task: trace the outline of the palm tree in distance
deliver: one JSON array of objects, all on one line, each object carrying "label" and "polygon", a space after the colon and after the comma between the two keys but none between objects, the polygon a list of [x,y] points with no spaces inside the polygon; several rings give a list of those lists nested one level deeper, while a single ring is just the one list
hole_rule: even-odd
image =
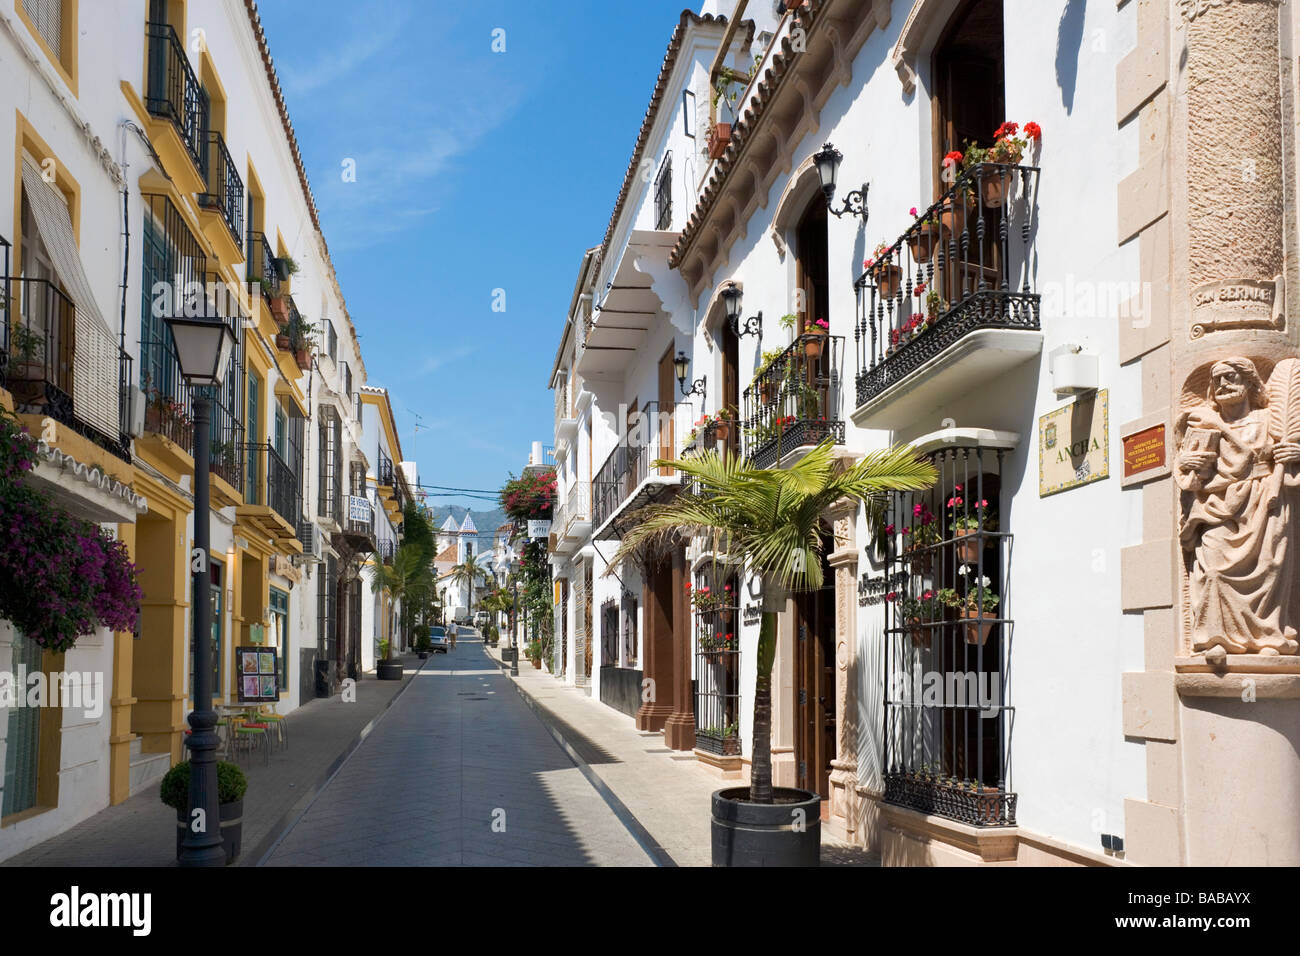
[{"label": "palm tree in distance", "polygon": [[771,675],[776,652],[777,620],[788,590],[815,589],[822,585],[821,514],[835,502],[847,498],[866,503],[869,522],[878,524],[889,492],[929,488],[938,476],[932,464],[907,445],[871,452],[850,467],[835,459],[829,439],[786,470],[754,468],[729,453],[722,457],[711,451],[683,460],[656,460],[654,467],[675,467],[683,476],[683,490],[674,500],[644,508],[622,541],[605,574],[610,574],[640,554],[665,553],[692,537],[710,535],[717,539],[717,551],[742,560],[762,580],[763,610],[758,648],[754,707],[750,801],[762,804],[773,804],[771,752]]}]

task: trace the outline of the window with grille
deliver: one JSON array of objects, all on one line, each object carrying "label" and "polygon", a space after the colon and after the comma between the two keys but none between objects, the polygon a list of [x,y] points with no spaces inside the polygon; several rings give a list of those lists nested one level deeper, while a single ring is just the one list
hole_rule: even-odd
[{"label": "window with grille", "polygon": [[334,557],[327,557],[323,572],[318,575],[318,637],[317,652],[319,660],[332,661],[335,656],[337,635],[336,630],[336,607],[337,565]]},{"label": "window with grille", "polygon": [[60,63],[66,63],[63,48],[63,0],[22,0],[23,9],[32,24]]},{"label": "window with grille", "polygon": [[617,602],[611,599],[602,604],[600,613],[601,645],[601,667],[619,666],[619,608]]},{"label": "window with grille", "polygon": [[672,154],[670,150],[666,156],[656,180],[655,189],[655,214],[657,230],[667,230],[671,228],[672,220]]},{"label": "window with grille", "polygon": [[321,517],[339,519],[339,499],[341,495],[341,460],[340,423],[331,407],[323,405],[320,409],[321,419],[319,425],[319,464],[318,471],[320,478],[317,510]]},{"label": "window with grille", "polygon": [[638,603],[637,599],[629,594],[625,594],[622,603],[622,623],[623,655],[622,662],[624,667],[637,667],[637,633]]}]

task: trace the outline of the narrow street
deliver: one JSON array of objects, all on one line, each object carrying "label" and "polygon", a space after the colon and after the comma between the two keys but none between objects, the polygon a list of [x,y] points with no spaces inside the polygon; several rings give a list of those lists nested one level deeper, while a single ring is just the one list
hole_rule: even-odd
[{"label": "narrow street", "polygon": [[434,654],[385,716],[268,857],[268,865],[489,865],[647,866],[653,863],[489,657],[479,639],[462,637],[448,654]]}]

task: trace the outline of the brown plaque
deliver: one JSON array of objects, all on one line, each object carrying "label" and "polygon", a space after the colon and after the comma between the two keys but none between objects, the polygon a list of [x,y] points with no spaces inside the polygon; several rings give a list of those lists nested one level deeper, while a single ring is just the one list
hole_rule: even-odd
[{"label": "brown plaque", "polygon": [[1165,424],[1160,424],[1123,437],[1124,478],[1143,472],[1164,467],[1166,462]]}]

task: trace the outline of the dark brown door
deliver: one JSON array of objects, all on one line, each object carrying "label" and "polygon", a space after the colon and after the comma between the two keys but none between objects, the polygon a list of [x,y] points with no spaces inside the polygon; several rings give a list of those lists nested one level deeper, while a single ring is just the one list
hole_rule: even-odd
[{"label": "dark brown door", "polygon": [[626,447],[625,452],[627,464],[624,477],[624,488],[619,502],[615,502],[615,507],[633,494],[639,481],[635,465],[636,455],[645,453],[641,446],[644,440],[644,428],[638,425],[638,400],[634,399],[628,408],[625,424]]},{"label": "dark brown door", "polygon": [[829,285],[827,243],[827,208],[819,193],[816,201],[812,202],[797,227],[796,250],[798,285],[804,298],[803,310],[798,312],[797,328],[800,333],[818,319],[824,319],[830,324],[829,303]]},{"label": "dark brown door", "polygon": [[725,444],[727,453],[733,456],[738,454],[740,423],[739,354],[739,341],[729,322],[724,319],[719,336],[721,342],[723,362],[722,377],[723,406],[731,411],[733,424],[728,430],[728,436]]},{"label": "dark brown door", "polygon": [[794,599],[795,649],[795,712],[796,718],[795,753],[798,787],[828,797],[830,765],[835,753],[836,725],[834,669],[835,608],[833,575],[824,562],[824,585],[818,590],[798,593]]},{"label": "dark brown door", "polygon": [[569,584],[567,579],[561,579],[561,604],[560,611],[561,623],[560,627],[561,635],[560,673],[562,677],[567,671],[568,626]]}]

